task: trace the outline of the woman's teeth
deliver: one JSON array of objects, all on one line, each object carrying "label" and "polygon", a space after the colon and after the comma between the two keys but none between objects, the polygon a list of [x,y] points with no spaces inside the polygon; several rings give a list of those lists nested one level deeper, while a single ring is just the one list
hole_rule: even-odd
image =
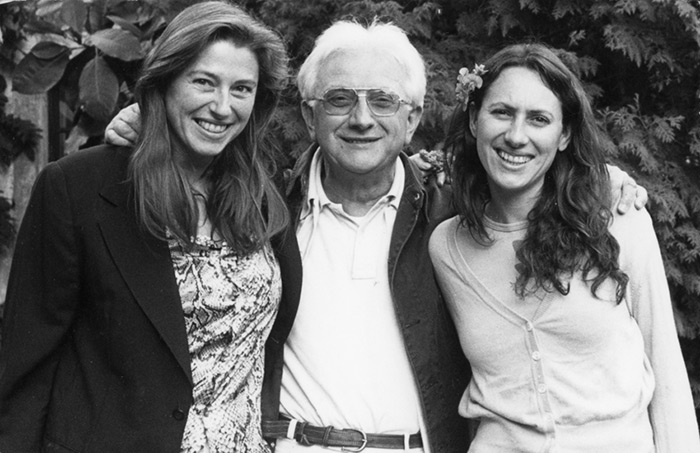
[{"label": "woman's teeth", "polygon": [[226,125],[216,124],[201,120],[196,120],[199,126],[206,130],[206,131],[214,133],[220,133],[226,130],[228,126]]},{"label": "woman's teeth", "polygon": [[501,159],[511,164],[523,164],[528,162],[533,158],[529,156],[516,156],[500,151],[497,152],[497,153]]}]

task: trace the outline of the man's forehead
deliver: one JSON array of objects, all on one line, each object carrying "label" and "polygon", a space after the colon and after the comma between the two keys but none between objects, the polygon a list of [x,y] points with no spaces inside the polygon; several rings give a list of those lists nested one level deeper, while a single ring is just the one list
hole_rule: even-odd
[{"label": "man's forehead", "polygon": [[398,60],[389,50],[380,48],[368,48],[366,49],[340,49],[329,54],[327,58],[320,64],[316,87],[321,91],[333,88],[353,88],[357,89],[378,88],[397,92],[402,90],[407,77],[405,69]]}]

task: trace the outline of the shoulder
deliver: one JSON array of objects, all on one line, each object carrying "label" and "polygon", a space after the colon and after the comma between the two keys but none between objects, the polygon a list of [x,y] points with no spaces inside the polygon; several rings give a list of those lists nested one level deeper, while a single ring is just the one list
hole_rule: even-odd
[{"label": "shoulder", "polygon": [[112,146],[114,145],[100,145],[84,149],[63,157],[55,162],[64,172],[87,171],[93,172],[98,171],[108,171],[127,165],[132,151],[131,148]]},{"label": "shoulder", "polygon": [[66,197],[74,201],[94,199],[103,188],[111,186],[116,186],[127,180],[127,173],[131,148],[125,148],[106,145],[102,145],[75,152],[49,164],[40,172],[34,185],[34,191],[53,197],[57,196]]},{"label": "shoulder", "polygon": [[625,242],[633,242],[640,237],[645,236],[654,235],[653,223],[649,212],[644,208],[638,210],[633,208],[623,215],[613,210],[613,220],[610,227],[610,231],[620,243]]},{"label": "shoulder", "polygon": [[438,253],[442,253],[444,250],[449,249],[448,241],[450,236],[452,235],[459,224],[459,219],[457,215],[442,222],[436,226],[431,235],[429,248],[431,256]]},{"label": "shoulder", "polygon": [[610,231],[617,241],[620,247],[620,264],[623,269],[628,269],[632,266],[637,266],[642,263],[645,263],[651,259],[659,258],[660,248],[651,217],[647,210],[643,208],[640,210],[632,209],[623,215],[615,213],[613,217],[613,222],[610,228]]},{"label": "shoulder", "polygon": [[125,180],[127,176],[127,171],[132,149],[128,148],[109,145],[100,145],[75,152],[47,165],[43,172],[46,178],[52,179],[60,176],[66,184],[84,188],[114,184]]},{"label": "shoulder", "polygon": [[433,232],[433,236],[438,237],[445,237],[449,232],[454,230],[458,225],[460,220],[458,216],[454,216],[445,220],[438,224]]}]

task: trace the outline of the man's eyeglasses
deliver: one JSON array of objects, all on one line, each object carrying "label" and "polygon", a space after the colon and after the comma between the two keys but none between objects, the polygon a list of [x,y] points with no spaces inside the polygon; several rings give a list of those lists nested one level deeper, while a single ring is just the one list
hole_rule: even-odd
[{"label": "man's eyeglasses", "polygon": [[329,115],[338,116],[348,114],[357,104],[359,97],[364,96],[370,111],[377,116],[390,116],[394,115],[402,104],[412,104],[400,98],[397,94],[380,89],[363,89],[337,88],[327,90],[319,100],[319,98],[309,99],[309,101],[321,101],[325,112]]}]

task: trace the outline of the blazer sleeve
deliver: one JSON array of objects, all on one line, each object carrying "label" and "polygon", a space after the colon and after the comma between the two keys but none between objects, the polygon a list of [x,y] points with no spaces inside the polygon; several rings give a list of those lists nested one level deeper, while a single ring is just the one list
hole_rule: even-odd
[{"label": "blazer sleeve", "polygon": [[80,301],[79,260],[79,249],[73,224],[65,177],[58,163],[51,163],[38,175],[17,239],[8,285],[1,336],[0,357],[0,452],[39,451],[55,372],[60,350],[64,346]]},{"label": "blazer sleeve", "polygon": [[700,439],[688,377],[678,339],[670,294],[659,246],[650,217],[646,210],[628,212],[623,216],[617,216],[616,222],[623,226],[617,236],[621,244],[621,267],[630,276],[626,295],[634,317],[643,335],[646,355],[649,359],[655,379],[655,388],[649,411],[657,453],[683,453],[700,452]]}]

